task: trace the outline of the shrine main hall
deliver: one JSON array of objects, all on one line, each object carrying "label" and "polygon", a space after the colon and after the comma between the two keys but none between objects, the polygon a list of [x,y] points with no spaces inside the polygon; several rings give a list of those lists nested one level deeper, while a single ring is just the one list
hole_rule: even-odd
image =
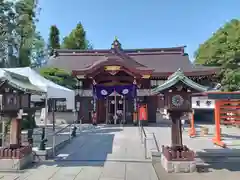
[{"label": "shrine main hall", "polygon": [[219,68],[213,67],[207,67],[193,64],[190,60],[188,55],[185,51],[185,47],[155,48],[131,49],[123,49],[118,39],[115,39],[109,49],[80,50],[62,49],[55,50],[55,54],[50,59],[47,66],[62,69],[70,73],[78,79],[76,86],[76,106],[79,116],[83,117],[83,123],[92,123],[92,112],[97,113],[97,123],[106,123],[112,120],[115,114],[122,111],[123,117],[127,123],[133,123],[134,118],[134,114],[137,110],[139,104],[146,104],[148,117],[149,122],[156,122],[156,115],[164,106],[164,96],[160,94],[158,95],[151,95],[151,89],[156,87],[164,83],[168,77],[179,69],[190,79],[199,84],[210,87],[214,85],[212,83]]}]

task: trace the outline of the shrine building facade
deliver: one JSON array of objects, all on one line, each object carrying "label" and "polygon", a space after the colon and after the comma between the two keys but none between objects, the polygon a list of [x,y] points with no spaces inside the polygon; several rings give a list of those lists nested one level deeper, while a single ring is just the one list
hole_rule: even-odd
[{"label": "shrine building facade", "polygon": [[162,108],[164,108],[164,97],[161,95],[151,95],[151,89],[156,87],[164,83],[168,77],[179,69],[183,71],[185,76],[198,83],[205,86],[212,86],[215,76],[219,69],[215,67],[194,66],[190,60],[188,54],[184,52],[185,47],[157,48],[133,49],[123,49],[119,41],[115,38],[110,49],[94,50],[77,50],[63,49],[55,50],[54,56],[50,58],[47,66],[58,68],[71,72],[78,80],[76,87],[76,109],[81,117],[83,116],[83,123],[92,123],[91,113],[96,111],[97,117],[97,123],[106,123],[110,121],[115,114],[119,111],[123,113],[123,117],[127,123],[132,123],[134,118],[133,115],[137,110],[138,104],[143,103],[147,105],[148,122],[156,122],[156,113]]}]

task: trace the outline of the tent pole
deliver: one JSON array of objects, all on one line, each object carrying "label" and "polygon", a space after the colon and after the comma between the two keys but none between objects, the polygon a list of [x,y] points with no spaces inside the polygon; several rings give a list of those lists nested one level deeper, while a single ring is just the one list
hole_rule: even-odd
[{"label": "tent pole", "polygon": [[115,117],[114,120],[114,124],[117,124],[117,101],[116,90],[114,90],[114,99],[115,103],[114,106],[115,104],[114,108],[115,106],[115,110],[114,117]]},{"label": "tent pole", "polygon": [[[48,96],[46,93],[45,100],[45,114],[44,125],[45,130],[47,126],[48,112]],[[45,132],[44,136],[46,139],[46,129]]]},{"label": "tent pole", "polygon": [[105,101],[106,109],[106,122],[104,123],[108,124],[108,97],[106,97],[106,103]]},{"label": "tent pole", "polygon": [[124,95],[123,98],[123,123],[125,123],[126,119],[126,105],[125,102],[126,104],[126,99]]},{"label": "tent pole", "polygon": [[56,102],[53,98],[52,100],[52,115],[53,123],[52,121],[53,125],[53,130],[55,133],[55,104]]},{"label": "tent pole", "polygon": [[1,146],[4,147],[5,143],[5,121],[1,115],[2,127],[2,142]]}]

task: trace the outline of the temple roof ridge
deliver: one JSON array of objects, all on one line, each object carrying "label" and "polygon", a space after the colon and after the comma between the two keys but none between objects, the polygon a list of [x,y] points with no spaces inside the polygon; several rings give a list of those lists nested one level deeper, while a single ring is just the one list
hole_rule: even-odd
[{"label": "temple roof ridge", "polygon": [[205,86],[199,84],[193,81],[186,76],[184,74],[180,68],[178,70],[171,75],[169,77],[167,81],[161,85],[151,90],[151,94],[156,94],[160,93],[165,90],[169,88],[170,88],[176,84],[180,81],[186,85],[192,88],[201,92],[207,91],[209,88]]}]

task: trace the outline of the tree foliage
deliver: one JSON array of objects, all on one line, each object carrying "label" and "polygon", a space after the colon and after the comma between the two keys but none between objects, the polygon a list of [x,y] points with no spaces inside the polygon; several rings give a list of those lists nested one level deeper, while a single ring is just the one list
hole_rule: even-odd
[{"label": "tree foliage", "polygon": [[54,49],[60,49],[60,38],[59,36],[60,34],[59,30],[56,25],[54,25],[50,27],[49,42],[48,47],[49,45],[48,49],[49,47],[49,55],[52,56],[53,54]]},{"label": "tree foliage", "polygon": [[47,51],[43,37],[41,36],[39,32],[36,32],[34,36],[32,47],[31,58],[31,67],[41,67],[46,63],[47,55]]},{"label": "tree foliage", "polygon": [[211,66],[221,66],[221,71],[219,75],[221,82],[223,86],[223,90],[228,91],[235,91],[240,89],[240,32],[240,20],[233,19],[218,30],[205,42],[201,44],[199,48],[195,54],[195,64],[201,64]]},{"label": "tree foliage", "polygon": [[36,28],[35,23],[36,13],[37,3],[36,5],[36,0],[20,0],[16,2],[15,7],[16,15],[15,13],[16,30],[18,42],[18,66],[23,67],[30,66],[31,62],[31,53],[35,32]]},{"label": "tree foliage", "polygon": [[78,23],[75,29],[72,30],[70,34],[63,39],[62,47],[66,49],[79,49],[83,50],[87,49],[92,48],[92,46],[86,38],[86,33],[84,29],[84,28],[81,23]]},{"label": "tree foliage", "polygon": [[10,56],[13,56],[13,48],[14,48],[16,44],[13,34],[15,26],[14,19],[15,16],[13,8],[12,8],[14,4],[11,2],[3,0],[0,0],[0,55],[1,67],[8,67],[12,65],[11,60],[14,59]]},{"label": "tree foliage", "polygon": [[62,86],[72,89],[74,88],[77,82],[77,81],[71,74],[71,73],[66,72],[63,70],[56,68],[42,68],[41,67],[40,74],[47,79],[52,81]]},{"label": "tree foliage", "polygon": [[[35,51],[41,52],[44,47],[44,42],[40,35],[36,30],[37,15],[39,11],[38,4],[37,0],[22,0],[14,1],[0,0],[0,22],[1,26],[0,31],[0,49],[1,67],[23,67],[30,66],[32,62],[37,58],[33,59],[32,58],[39,54]],[[38,40],[38,45],[41,40],[42,46],[36,46],[36,40]]]},{"label": "tree foliage", "polygon": [[[72,30],[70,34],[63,39],[63,44],[62,42],[61,48],[68,49],[79,49],[81,50],[92,49],[93,47],[86,38],[86,33],[81,23],[78,23],[76,27]],[[53,68],[49,67],[50,68],[44,68],[40,70],[41,75],[50,80],[58,84],[69,88],[72,89],[74,88],[77,82],[77,81],[71,74],[57,68]],[[49,40],[49,47],[51,50],[51,55],[53,54],[53,50],[55,49],[59,49],[59,31],[56,26],[52,26],[50,31]]]}]

